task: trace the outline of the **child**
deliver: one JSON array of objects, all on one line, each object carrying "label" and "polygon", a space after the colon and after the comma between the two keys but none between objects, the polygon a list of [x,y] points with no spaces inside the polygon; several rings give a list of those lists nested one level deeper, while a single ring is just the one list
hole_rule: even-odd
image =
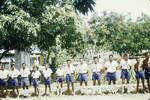
[{"label": "child", "polygon": [[96,81],[98,81],[98,85],[102,84],[101,83],[101,79],[102,75],[101,76],[102,72],[101,74],[103,68],[101,63],[98,62],[98,58],[96,57],[93,58],[94,62],[92,66],[93,76],[92,74],[93,85],[95,86],[96,85]]},{"label": "child", "polygon": [[33,69],[31,76],[32,78],[32,84],[34,88],[34,91],[37,96],[39,96],[39,87],[38,89],[39,85],[39,79],[41,75],[41,74],[37,66],[34,66]]},{"label": "child", "polygon": [[[125,84],[129,84],[129,80],[130,80],[130,69],[131,69],[131,66],[130,66],[130,60],[128,59],[128,55],[126,54],[123,55],[123,59],[121,60],[120,65],[121,65],[121,69],[123,70],[121,72],[122,83],[124,85],[124,90],[128,88],[126,88]],[[125,92],[125,91],[124,92]]]},{"label": "child", "polygon": [[75,69],[73,65],[71,64],[71,60],[67,60],[67,65],[65,69],[66,78],[67,86],[67,90],[70,90],[70,84],[71,82],[72,92],[73,96],[74,94],[74,79]]},{"label": "child", "polygon": [[44,77],[45,89],[45,95],[49,95],[47,93],[47,86],[49,89],[49,94],[51,91],[51,86],[50,88],[51,82],[51,78],[52,70],[50,69],[48,63],[47,65],[46,63],[45,68],[42,72]]},{"label": "child", "polygon": [[[30,84],[29,79],[30,72],[29,68],[27,68],[25,63],[22,63],[22,67],[20,71],[21,77],[21,85],[24,91],[24,95],[25,97],[28,96],[28,88]],[[26,89],[26,90],[25,91],[25,89]]]},{"label": "child", "polygon": [[150,93],[150,61],[149,54],[147,53],[145,53],[145,60],[144,58],[142,66],[145,71],[145,78],[147,81],[147,86]]},{"label": "child", "polygon": [[113,82],[113,84],[116,84],[116,79],[117,81],[116,74],[116,70],[118,69],[116,69],[118,65],[116,61],[113,60],[113,55],[109,55],[109,61],[107,61],[105,65],[107,72],[106,78],[107,76],[108,85],[111,85],[111,82]]},{"label": "child", "polygon": [[85,85],[86,87],[87,85],[87,81],[88,81],[87,77],[88,69],[87,65],[83,60],[83,58],[80,58],[80,64],[78,65],[78,69],[77,69],[79,73],[79,77],[80,85],[81,87],[84,81]]},{"label": "child", "polygon": [[57,91],[57,95],[62,95],[63,84],[64,80],[64,74],[63,65],[59,67],[56,72],[57,76],[58,87],[57,85],[58,88]]},{"label": "child", "polygon": [[9,73],[9,77],[11,78],[11,84],[13,91],[14,95],[16,93],[15,90],[17,91],[17,97],[19,97],[19,88],[18,77],[20,74],[20,72],[15,68],[15,64],[12,64],[11,67],[11,69]]},{"label": "child", "polygon": [[136,90],[138,94],[139,88],[139,83],[140,79],[141,79],[143,87],[143,90],[145,90],[144,79],[145,78],[144,71],[143,67],[142,67],[139,59],[137,57],[136,60],[136,64],[134,66],[135,75],[137,82],[137,86]]},{"label": "child", "polygon": [[[6,95],[8,91],[7,92],[7,87],[8,73],[8,69],[7,71],[4,67],[4,65],[0,65],[0,89],[2,94],[0,95],[5,96],[6,96]],[[4,91],[5,89],[5,93]]]}]

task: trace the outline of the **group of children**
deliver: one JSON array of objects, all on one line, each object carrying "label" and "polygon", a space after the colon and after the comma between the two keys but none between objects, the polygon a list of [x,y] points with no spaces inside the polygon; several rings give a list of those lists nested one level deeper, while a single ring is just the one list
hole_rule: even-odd
[{"label": "group of children", "polygon": [[[122,84],[129,84],[130,78],[130,70],[131,68],[130,61],[127,54],[125,54],[120,62],[120,64],[118,64],[118,62],[114,60],[113,55],[109,55],[109,60],[104,63],[106,64],[102,64],[99,60],[98,57],[94,57],[92,65],[88,66],[86,62],[85,62],[83,58],[80,58],[80,62],[77,67],[74,67],[72,63],[71,65],[71,60],[67,60],[67,63],[64,68],[63,66],[59,67],[56,72],[57,76],[58,88],[57,94],[61,95],[62,93],[63,83],[66,82],[67,84],[67,89],[72,91],[72,94],[74,94],[75,73],[78,73],[78,79],[80,83],[80,87],[81,85],[82,87],[83,83],[87,86],[88,86],[88,74],[91,70],[92,74],[93,86],[97,85],[96,84],[100,85],[101,83],[102,77],[102,73],[106,71],[106,78],[108,82],[108,85],[111,85],[111,83],[116,84],[117,78],[117,74],[116,72],[118,68],[118,66],[121,66],[121,74]],[[10,71],[6,70],[3,65],[0,65],[0,89],[2,94],[3,94],[7,93],[8,89],[7,90],[8,84],[8,79],[10,80],[10,84],[14,93],[17,93],[18,97],[19,95],[19,87],[18,76],[21,77],[21,86],[25,92],[26,93],[28,94],[28,89],[30,85],[29,76],[33,77],[31,82],[34,88],[35,94],[39,96],[39,79],[42,75],[44,78],[45,92],[45,96],[51,92],[51,80],[52,70],[50,69],[48,64],[46,64],[44,69],[41,72],[38,67],[39,66],[33,66],[32,71],[29,70],[29,69],[24,62],[20,70],[16,69],[14,64],[11,65],[11,69]],[[147,89],[146,88],[144,82],[146,78],[147,82],[147,86],[150,93],[150,61],[148,53],[146,53],[143,61],[140,61],[137,57],[136,62],[134,66],[135,75],[137,82],[137,91],[138,93],[140,79],[141,79],[143,86],[143,90]],[[47,92],[49,88],[49,93],[47,93]],[[71,89],[70,89],[70,85],[71,85]]]}]

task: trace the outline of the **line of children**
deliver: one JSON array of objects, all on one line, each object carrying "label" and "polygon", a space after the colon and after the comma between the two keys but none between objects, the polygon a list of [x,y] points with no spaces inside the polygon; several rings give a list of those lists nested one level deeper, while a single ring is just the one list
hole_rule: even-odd
[{"label": "line of children", "polygon": [[[29,76],[31,73],[32,80],[32,84],[34,88],[34,91],[37,96],[39,95],[39,80],[42,74],[44,76],[45,91],[45,95],[48,95],[47,91],[49,87],[49,94],[51,91],[51,77],[52,71],[46,63],[44,70],[42,70],[42,73],[39,70],[37,66],[33,66],[33,70],[30,72],[31,71],[27,68],[25,63],[23,63],[20,71],[16,69],[14,64],[11,65],[11,70],[9,71],[4,68],[4,66],[0,65],[0,89],[2,94],[6,93],[8,84],[7,83],[8,78],[10,78],[11,85],[13,90],[13,93],[16,93],[18,97],[19,95],[19,87],[18,76],[21,76],[21,86],[23,89],[24,90],[28,90],[29,85]],[[71,86],[71,90],[73,95],[74,93],[74,86],[75,76],[75,72],[79,72],[79,76],[80,86],[82,86],[84,82],[86,87],[88,84],[88,73],[89,69],[87,64],[86,63],[82,57],[76,71],[75,67],[71,64],[71,60],[67,60],[67,63],[65,67],[63,66],[59,67],[56,72],[57,76],[58,88],[58,92],[57,90],[58,95],[62,95],[63,84],[66,79],[67,86],[67,90],[70,90],[70,84]],[[111,83],[116,84],[117,77],[116,73],[118,65],[119,66],[117,62],[114,60],[113,55],[109,55],[109,59],[104,65],[100,62],[98,61],[98,57],[94,57],[93,60],[91,67],[92,74],[93,86],[95,86],[97,81],[98,85],[102,84],[101,83],[102,75],[103,70],[106,70],[106,77],[109,85],[111,85]],[[136,63],[134,66],[135,75],[137,82],[137,87],[136,89],[138,93],[139,87],[139,83],[140,79],[141,79],[143,87],[143,90],[145,90],[144,79],[148,80],[147,81],[147,86],[150,92],[150,62],[149,55],[147,54],[145,54],[145,58],[142,63],[141,63],[137,57],[136,62]],[[129,84],[130,78],[130,70],[131,68],[130,61],[127,54],[125,54],[122,59],[120,63],[121,69],[121,76],[123,87],[128,86],[124,84]],[[65,80],[64,78],[65,76]]]}]

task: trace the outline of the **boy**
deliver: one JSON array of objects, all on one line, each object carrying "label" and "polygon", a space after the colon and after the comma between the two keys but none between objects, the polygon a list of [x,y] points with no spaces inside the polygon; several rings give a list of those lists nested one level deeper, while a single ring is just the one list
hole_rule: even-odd
[{"label": "boy", "polygon": [[64,74],[63,65],[59,67],[56,72],[57,76],[58,87],[57,85],[58,88],[57,91],[57,95],[62,95],[62,91],[64,79]]},{"label": "boy", "polygon": [[[1,94],[2,96],[6,96],[6,95],[8,91],[7,92],[7,87],[8,73],[8,69],[7,71],[4,67],[4,65],[0,65],[0,86]],[[5,89],[5,93],[4,91]]]},{"label": "boy", "polygon": [[[120,63],[121,67],[121,71],[122,69],[121,74],[122,83],[124,87],[124,90],[126,90],[127,89],[124,84],[129,84],[130,76],[130,70],[131,68],[130,63],[130,59],[129,61],[128,56],[129,55],[125,54],[124,53],[123,58]],[[125,92],[126,91],[124,91],[124,92]]]},{"label": "boy", "polygon": [[34,88],[35,95],[39,96],[39,87],[38,89],[39,85],[39,79],[41,75],[41,74],[37,66],[35,66],[34,65],[33,70],[31,74],[32,80],[32,84]]},{"label": "boy", "polygon": [[72,92],[73,96],[74,94],[74,79],[75,69],[73,65],[71,64],[71,60],[67,60],[67,65],[65,69],[66,78],[67,86],[67,90],[70,90],[70,84],[71,82]]},{"label": "boy", "polygon": [[10,80],[13,91],[13,93],[16,94],[15,89],[17,92],[17,97],[19,97],[19,88],[18,77],[20,74],[20,72],[15,68],[15,64],[12,64],[11,67],[11,69],[9,73],[9,77],[11,78],[11,82]]},{"label": "boy", "polygon": [[144,58],[142,66],[145,71],[145,78],[147,81],[147,86],[150,93],[150,63],[149,54],[147,53],[145,53],[145,60]]},{"label": "boy", "polygon": [[136,60],[136,64],[134,66],[135,75],[137,82],[137,86],[136,90],[138,94],[139,88],[139,83],[140,79],[141,79],[143,87],[143,91],[145,89],[144,82],[145,74],[144,76],[144,71],[143,67],[142,67],[139,59],[137,57]]},{"label": "boy", "polygon": [[96,85],[96,81],[98,81],[98,85],[102,84],[101,83],[101,79],[102,75],[101,76],[103,68],[101,63],[98,62],[98,58],[96,57],[93,58],[94,62],[92,66],[92,71],[93,73],[92,78],[94,87]]},{"label": "boy", "polygon": [[107,72],[106,79],[107,77],[108,85],[111,85],[111,82],[113,82],[113,84],[116,84],[117,77],[116,76],[116,71],[118,66],[117,62],[113,60],[113,55],[109,55],[109,61],[107,61],[105,65]]},{"label": "boy", "polygon": [[49,95],[47,93],[47,86],[49,89],[49,94],[51,91],[51,85],[50,87],[51,83],[51,78],[52,70],[50,69],[48,63],[47,65],[46,63],[45,68],[42,72],[42,73],[44,77],[45,91],[45,95]]},{"label": "boy", "polygon": [[23,90],[25,98],[27,95],[28,97],[28,88],[30,84],[29,79],[30,72],[29,68],[27,68],[25,63],[22,63],[22,67],[20,71],[21,79],[21,85],[24,91]]},{"label": "boy", "polygon": [[78,69],[77,69],[79,73],[79,77],[80,85],[81,87],[84,81],[85,85],[86,87],[87,85],[87,81],[88,81],[87,77],[88,69],[87,65],[84,61],[83,58],[80,58],[80,64],[78,65]]}]

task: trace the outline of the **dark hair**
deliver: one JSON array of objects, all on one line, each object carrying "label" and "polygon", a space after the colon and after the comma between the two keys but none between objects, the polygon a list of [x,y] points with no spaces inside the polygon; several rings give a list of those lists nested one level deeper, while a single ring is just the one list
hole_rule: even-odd
[{"label": "dark hair", "polygon": [[134,59],[139,60],[139,58],[137,57]]},{"label": "dark hair", "polygon": [[85,58],[81,57],[80,60]]},{"label": "dark hair", "polygon": [[67,62],[71,61],[72,60],[68,59]]},{"label": "dark hair", "polygon": [[16,64],[11,64],[11,69],[14,65]]},{"label": "dark hair", "polygon": [[94,57],[92,58],[94,59],[98,59],[98,57],[96,56]]},{"label": "dark hair", "polygon": [[113,57],[112,53],[111,55],[110,53],[109,57]]},{"label": "dark hair", "polygon": [[127,57],[128,55],[129,54],[124,54],[123,57]]},{"label": "dark hair", "polygon": [[22,63],[23,66],[24,64],[27,65],[25,63]]},{"label": "dark hair", "polygon": [[144,55],[144,56],[148,56],[148,52],[147,51]]}]

